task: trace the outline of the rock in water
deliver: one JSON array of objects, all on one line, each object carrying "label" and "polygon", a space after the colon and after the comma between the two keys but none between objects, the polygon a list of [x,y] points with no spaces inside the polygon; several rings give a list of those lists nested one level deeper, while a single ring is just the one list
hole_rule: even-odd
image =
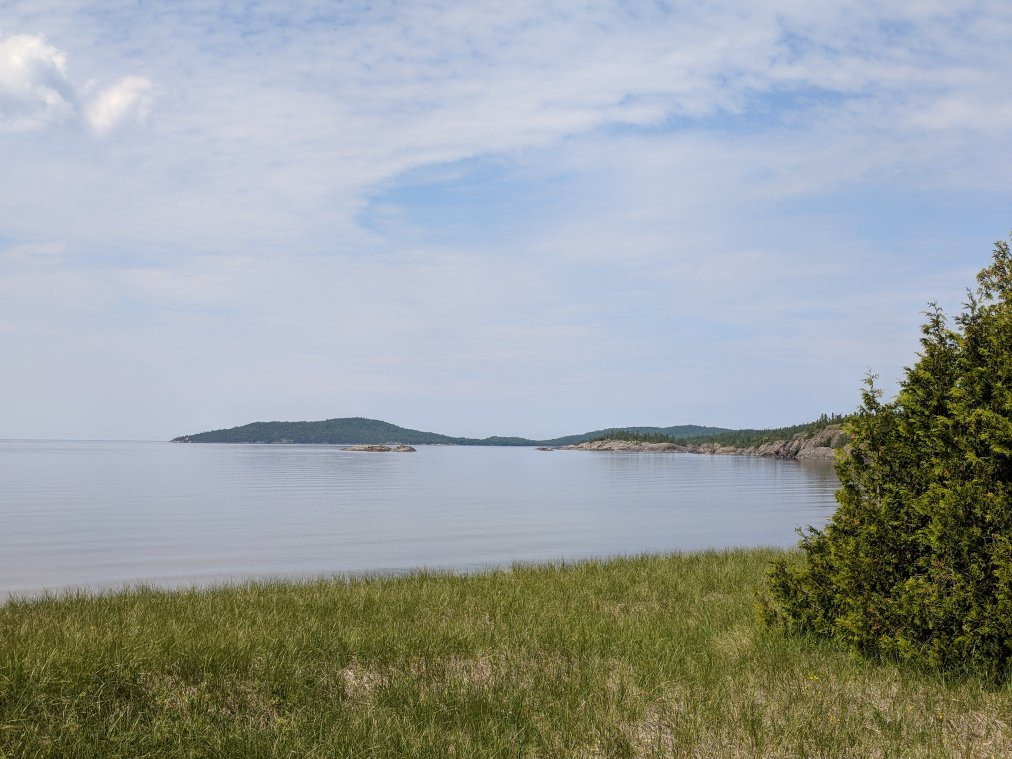
[{"label": "rock in water", "polygon": [[415,448],[408,445],[398,444],[393,446],[387,445],[356,445],[343,447],[342,450],[360,452],[416,452]]}]

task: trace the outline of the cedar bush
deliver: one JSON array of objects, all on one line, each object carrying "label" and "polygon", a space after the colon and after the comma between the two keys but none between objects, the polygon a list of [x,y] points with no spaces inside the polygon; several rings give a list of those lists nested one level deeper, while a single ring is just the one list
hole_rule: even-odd
[{"label": "cedar bush", "polygon": [[917,363],[906,371],[896,398],[886,404],[871,374],[866,381],[859,412],[844,424],[851,440],[849,450],[838,454],[839,506],[824,531],[811,528],[802,534],[800,555],[775,561],[761,609],[769,624],[835,638],[864,653],[1003,680],[1012,672],[1012,259],[1007,242],[995,243],[992,263],[977,275],[978,284],[951,325],[935,303],[927,310]]}]

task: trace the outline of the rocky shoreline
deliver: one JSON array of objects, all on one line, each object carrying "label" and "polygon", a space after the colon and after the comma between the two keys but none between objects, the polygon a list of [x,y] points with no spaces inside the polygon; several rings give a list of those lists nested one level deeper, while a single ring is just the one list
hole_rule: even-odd
[{"label": "rocky shoreline", "polygon": [[600,440],[540,450],[573,450],[627,452],[681,452],[716,455],[743,455],[793,460],[813,460],[834,461],[835,451],[846,444],[847,436],[836,424],[810,435],[801,433],[788,440],[771,441],[754,447],[739,447],[722,445],[717,443],[706,443],[683,445],[675,443],[656,443],[622,440]]}]

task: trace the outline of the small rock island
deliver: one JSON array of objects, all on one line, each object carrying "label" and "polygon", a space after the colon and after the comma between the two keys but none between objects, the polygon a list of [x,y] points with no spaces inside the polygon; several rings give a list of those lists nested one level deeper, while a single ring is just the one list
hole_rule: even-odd
[{"label": "small rock island", "polygon": [[387,445],[366,444],[368,445],[355,445],[343,447],[341,450],[359,452],[416,452],[415,448],[411,446],[401,444]]}]

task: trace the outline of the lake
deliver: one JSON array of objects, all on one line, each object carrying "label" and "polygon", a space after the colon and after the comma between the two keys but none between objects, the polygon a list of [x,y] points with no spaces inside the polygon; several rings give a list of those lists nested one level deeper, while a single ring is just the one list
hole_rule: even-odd
[{"label": "lake", "polygon": [[469,571],[524,562],[740,546],[789,546],[797,542],[796,526],[823,525],[834,508],[837,479],[829,463],[672,453],[543,452],[530,448],[419,446],[417,453],[354,453],[327,446],[182,444],[139,442],[0,441],[0,597],[76,587],[103,589],[142,582],[164,586],[183,586],[264,577],[304,577],[339,573],[394,572],[423,567]]}]

